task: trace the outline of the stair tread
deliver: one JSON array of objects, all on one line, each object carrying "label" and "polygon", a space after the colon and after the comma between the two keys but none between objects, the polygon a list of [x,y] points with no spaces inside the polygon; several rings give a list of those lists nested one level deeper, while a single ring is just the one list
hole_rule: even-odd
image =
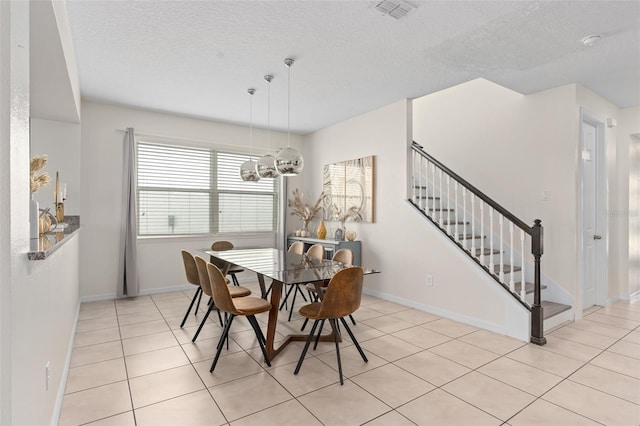
[{"label": "stair tread", "polygon": [[571,309],[571,306],[549,301],[543,300],[541,303],[543,310],[544,319],[547,319],[570,309]]},{"label": "stair tread", "polygon": [[[511,265],[505,264],[504,263],[502,271],[505,273],[510,273],[511,271]],[[495,263],[494,268],[494,273],[496,273],[496,274],[500,272],[500,265]],[[513,266],[513,272],[516,272],[521,271],[521,267],[517,266]]]},{"label": "stair tread", "polygon": [[[529,294],[534,293],[535,283],[525,282],[525,290],[526,294]],[[515,293],[519,294],[521,290],[521,282],[517,282],[515,283],[514,284],[514,289]],[[545,285],[541,284],[541,290],[545,289],[548,287]]]},{"label": "stair tread", "polygon": [[483,252],[481,248],[476,248],[476,256],[480,256],[481,254],[488,255],[492,253],[495,254],[500,254],[501,252],[501,251],[497,249],[493,249],[493,251],[490,248],[485,248]]},{"label": "stair tread", "polygon": [[477,239],[486,238],[486,236],[469,234],[464,235],[462,234],[458,234],[457,238],[458,240],[469,239]]},{"label": "stair tread", "polygon": [[456,209],[446,208],[429,208],[430,211],[434,211],[449,212],[454,212],[455,210]]},{"label": "stair tread", "polygon": [[445,220],[441,223],[444,225],[453,225],[457,223],[458,224],[469,224],[469,222],[461,221],[455,221]]},{"label": "stair tread", "polygon": [[422,199],[438,200],[440,199],[439,197],[427,196],[421,195],[417,195],[413,198]]}]

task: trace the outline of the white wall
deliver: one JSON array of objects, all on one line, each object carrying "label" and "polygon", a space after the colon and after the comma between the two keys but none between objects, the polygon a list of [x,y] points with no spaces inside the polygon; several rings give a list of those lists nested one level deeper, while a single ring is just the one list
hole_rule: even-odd
[{"label": "white wall", "polygon": [[[334,162],[375,155],[374,190],[375,224],[359,224],[347,222],[347,229],[356,231],[362,243],[362,262],[365,267],[380,269],[383,273],[365,277],[365,291],[395,301],[524,339],[528,339],[528,312],[484,273],[461,251],[452,249],[450,241],[407,203],[407,159],[411,137],[411,102],[401,101],[305,136],[307,147],[305,155],[314,160],[304,172],[303,191],[316,196],[322,189],[322,165]],[[425,285],[427,273],[433,275],[434,287]],[[481,305],[476,300],[484,300]]]},{"label": "white wall", "polygon": [[[1,394],[0,425],[35,425],[50,424],[62,395],[60,388],[78,305],[78,258],[79,236],[75,236],[48,259],[41,261],[29,261],[26,254],[29,250],[29,122],[30,100],[29,73],[29,2],[0,2],[0,11],[0,118],[0,208],[0,390]],[[45,390],[45,366],[48,361],[51,367],[51,380],[49,390]]]},{"label": "white wall", "polygon": [[[621,291],[622,296],[640,292],[640,107],[621,109],[618,118],[618,148],[617,153],[619,173],[618,177],[620,187],[619,192],[629,194],[625,204],[624,197],[621,197],[615,212],[611,212],[610,216],[618,217],[619,233],[622,243],[627,236],[628,243],[626,250],[628,262],[626,269],[623,261],[619,262],[619,276],[628,275],[628,291]],[[621,252],[621,258],[625,256],[624,246]]]},{"label": "white wall", "polygon": [[65,215],[79,215],[81,203],[80,196],[80,157],[81,153],[80,138],[80,125],[75,123],[69,123],[57,121],[31,118],[31,156],[47,154],[48,158],[47,164],[42,171],[47,171],[51,179],[50,184],[36,192],[35,198],[41,208],[51,207],[51,212],[55,214],[55,183],[56,171],[59,172],[60,183],[67,183],[67,198],[65,202]]},{"label": "white wall", "polygon": [[[82,106],[82,153],[81,218],[83,233],[81,252],[81,295],[85,298],[115,297],[116,291],[121,228],[123,145],[124,132],[119,131],[131,126],[139,133],[153,139],[192,141],[203,146],[224,146],[236,150],[248,152],[249,138],[248,128],[242,126],[83,101]],[[251,236],[233,235],[211,235],[204,238],[153,238],[139,239],[140,293],[169,290],[178,286],[187,285],[179,249],[195,249],[209,247],[215,239],[231,240],[237,247],[262,246],[272,246],[276,243],[273,232]],[[266,131],[254,128],[254,153],[261,153],[266,145]],[[287,146],[287,134],[271,131],[271,147]],[[291,145],[300,149],[300,137],[291,135]]]}]

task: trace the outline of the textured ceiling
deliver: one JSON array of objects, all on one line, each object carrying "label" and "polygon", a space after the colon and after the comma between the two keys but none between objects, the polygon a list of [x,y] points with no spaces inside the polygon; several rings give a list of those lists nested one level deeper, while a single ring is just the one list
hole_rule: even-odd
[{"label": "textured ceiling", "polygon": [[[235,123],[248,123],[249,112],[248,87],[255,87],[253,124],[267,126],[266,73],[276,76],[271,84],[271,126],[278,129],[287,128],[287,71],[283,61],[287,56],[297,59],[291,70],[291,127],[294,132],[307,133],[405,98],[418,97],[480,76],[525,94],[572,83],[582,84],[621,107],[640,105],[640,1],[410,1],[418,8],[400,21],[380,14],[374,8],[378,1],[121,1],[67,0],[67,8],[77,57],[83,98]],[[603,34],[601,42],[587,48],[578,41],[590,34]]]}]

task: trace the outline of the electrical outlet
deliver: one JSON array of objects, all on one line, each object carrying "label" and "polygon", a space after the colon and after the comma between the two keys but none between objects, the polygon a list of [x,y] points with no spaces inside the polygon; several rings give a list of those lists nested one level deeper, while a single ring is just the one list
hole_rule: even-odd
[{"label": "electrical outlet", "polygon": [[431,274],[427,274],[426,279],[426,285],[429,286],[433,286],[433,276]]},{"label": "electrical outlet", "polygon": [[47,362],[46,366],[45,367],[45,390],[47,391],[49,390],[50,378],[50,362]]}]

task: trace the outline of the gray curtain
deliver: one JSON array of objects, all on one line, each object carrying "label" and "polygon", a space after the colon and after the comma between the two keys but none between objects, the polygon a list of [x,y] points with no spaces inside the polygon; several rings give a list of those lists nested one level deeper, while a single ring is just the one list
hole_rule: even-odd
[{"label": "gray curtain", "polygon": [[120,251],[119,250],[120,259],[117,294],[120,297],[134,297],[138,295],[139,291],[139,287],[137,265],[137,223],[136,188],[137,184],[136,179],[136,145],[134,128],[127,128],[124,140],[123,194],[122,229]]},{"label": "gray curtain", "polygon": [[287,193],[288,189],[287,184],[287,178],[282,176],[278,179],[280,179],[278,203],[278,216],[277,221],[276,244],[276,248],[281,250],[285,250],[287,248],[286,243],[286,229],[287,207]]}]

